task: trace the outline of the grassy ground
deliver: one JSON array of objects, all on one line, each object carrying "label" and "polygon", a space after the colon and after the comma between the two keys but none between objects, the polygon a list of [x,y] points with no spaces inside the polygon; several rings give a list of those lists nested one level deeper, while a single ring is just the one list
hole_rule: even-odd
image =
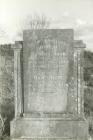
[{"label": "grassy ground", "polygon": [[3,136],[5,137],[1,137],[0,140],[10,140],[10,137],[8,136]]}]

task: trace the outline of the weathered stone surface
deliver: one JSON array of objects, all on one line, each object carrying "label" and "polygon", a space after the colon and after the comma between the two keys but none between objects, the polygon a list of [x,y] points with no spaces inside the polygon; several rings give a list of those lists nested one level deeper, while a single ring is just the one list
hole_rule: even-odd
[{"label": "weathered stone surface", "polygon": [[[17,103],[16,113],[15,119],[11,123],[11,139],[21,140],[44,139],[54,139],[58,140],[59,139],[64,140],[62,139],[68,140],[72,139],[73,140],[88,140],[88,126],[87,122],[84,118],[83,101],[83,66],[81,60],[83,57],[83,50],[85,45],[80,41],[74,41],[73,30],[58,30],[55,29],[51,30],[44,30],[24,31],[23,44],[22,51],[20,51],[21,57],[19,55],[19,51],[18,46],[20,46],[20,43],[14,44],[17,45],[17,49],[15,48],[16,60],[15,79],[16,99]],[[19,109],[18,106],[18,102],[19,103]]]},{"label": "weathered stone surface", "polygon": [[87,128],[88,128],[87,126],[87,122],[84,121],[86,120],[79,119],[81,120],[74,118],[66,118],[68,119],[62,118],[57,119],[53,118],[46,118],[48,119],[44,118],[39,119],[33,118],[34,119],[30,118],[22,118],[24,119],[19,119],[14,121],[12,124],[12,128],[11,137],[20,138],[51,138],[57,139],[60,138],[68,138],[66,139],[72,138],[76,139],[78,138],[79,140],[83,139],[81,140],[87,140],[88,131]]},{"label": "weathered stone surface", "polygon": [[[68,85],[68,80],[70,75],[69,73],[69,69],[70,57],[73,57],[72,43],[73,39],[73,30],[46,30],[42,31],[28,31],[24,32],[23,54],[24,78],[24,111],[25,113],[36,112],[58,112],[66,112],[67,110],[67,105]],[[69,57],[70,53],[71,49],[72,51],[72,56]]]}]

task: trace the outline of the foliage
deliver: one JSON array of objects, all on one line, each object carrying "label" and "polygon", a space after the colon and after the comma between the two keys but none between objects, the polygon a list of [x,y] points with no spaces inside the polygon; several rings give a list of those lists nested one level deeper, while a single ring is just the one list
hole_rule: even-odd
[{"label": "foliage", "polygon": [[3,62],[1,66],[1,71],[0,71],[1,73],[0,78],[2,85],[1,84],[0,99],[0,113],[2,117],[4,123],[2,127],[4,127],[3,135],[9,135],[10,131],[10,124],[9,126],[10,121],[13,117],[14,111],[14,96],[13,91],[14,93],[13,88],[14,90],[13,86],[14,88],[13,75],[13,52],[8,44],[8,46],[4,45],[6,46],[0,46],[0,57],[2,58]]},{"label": "foliage", "polygon": [[84,96],[85,101],[84,104],[85,110],[85,114],[86,116],[90,116],[91,114],[92,111],[93,113],[93,89],[92,89],[88,87],[86,89],[85,87],[84,93],[85,91]]},{"label": "foliage", "polygon": [[85,114],[89,116],[92,111],[93,113],[93,52],[87,51],[85,51],[84,54],[85,65],[84,70],[84,78],[86,85],[84,97],[84,99],[85,103],[84,101]]},{"label": "foliage", "polygon": [[4,120],[4,128],[3,135],[9,135],[10,133],[10,121],[13,119],[14,115],[14,102],[13,98],[8,99],[10,98],[6,99],[3,99],[3,103],[1,105],[1,114]]},{"label": "foliage", "polygon": [[93,52],[87,51],[85,51],[84,54],[85,65],[84,70],[84,79],[86,86],[85,84],[84,97],[84,110],[86,118],[89,120],[89,131],[90,135],[93,135]]},{"label": "foliage", "polygon": [[6,135],[5,135],[1,137],[0,140],[10,140],[10,137]]},{"label": "foliage", "polygon": [[84,54],[85,63],[84,72],[84,80],[87,86],[89,86],[93,87],[93,53],[89,51],[85,51]]}]

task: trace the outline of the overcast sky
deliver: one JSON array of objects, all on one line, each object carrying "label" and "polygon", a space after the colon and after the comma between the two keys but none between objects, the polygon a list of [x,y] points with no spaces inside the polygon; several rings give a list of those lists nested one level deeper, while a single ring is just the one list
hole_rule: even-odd
[{"label": "overcast sky", "polygon": [[82,39],[86,44],[88,49],[91,49],[93,52],[93,0],[0,0],[0,43],[4,43],[13,41],[19,39],[17,35],[22,30],[26,23],[27,19],[32,15],[32,16],[36,14],[40,15],[44,15],[51,19],[51,26],[54,28],[73,28],[75,31],[75,38]]}]

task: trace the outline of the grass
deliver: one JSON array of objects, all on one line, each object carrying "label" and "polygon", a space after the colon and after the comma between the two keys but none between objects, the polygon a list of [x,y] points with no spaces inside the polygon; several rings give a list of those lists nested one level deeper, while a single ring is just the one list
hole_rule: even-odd
[{"label": "grass", "polygon": [[8,136],[4,136],[0,138],[0,140],[10,140],[10,137]]}]

